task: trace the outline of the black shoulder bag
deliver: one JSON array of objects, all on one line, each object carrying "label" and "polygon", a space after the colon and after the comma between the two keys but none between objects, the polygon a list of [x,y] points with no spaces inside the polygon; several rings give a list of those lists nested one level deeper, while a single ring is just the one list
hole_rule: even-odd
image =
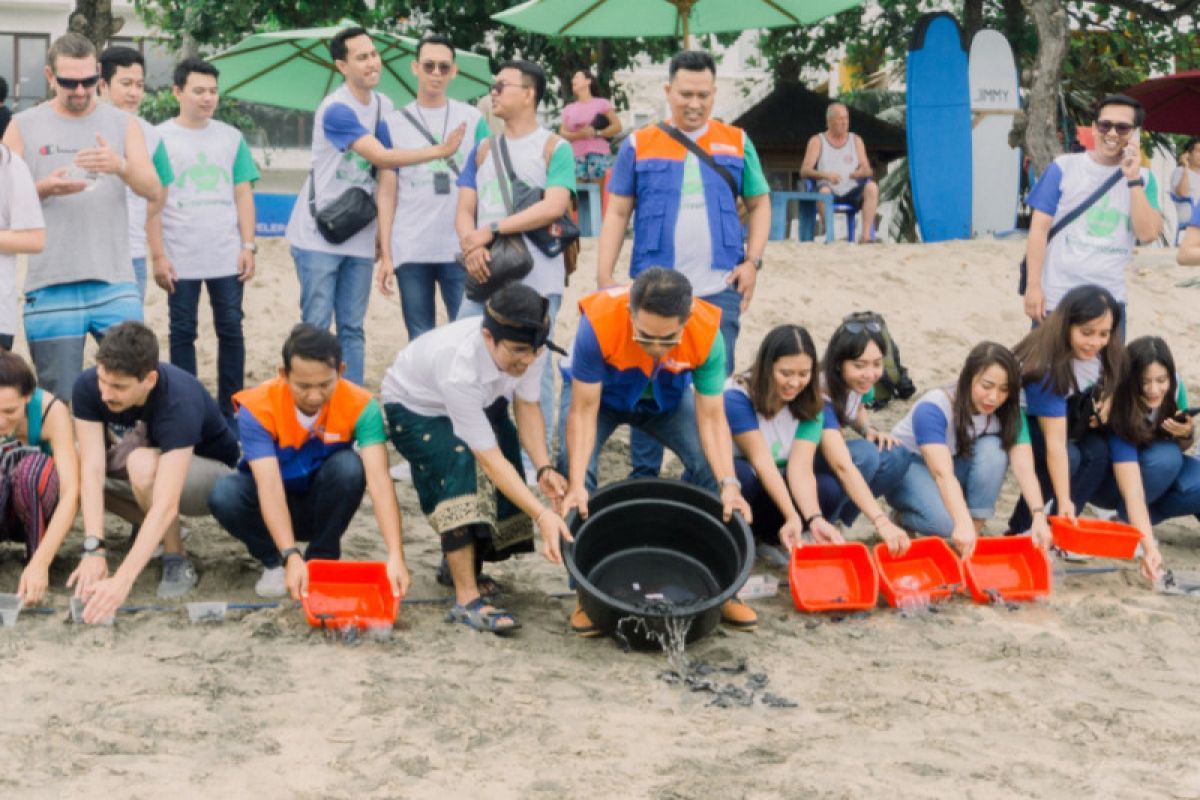
[{"label": "black shoulder bag", "polygon": [[[1053,238],[1092,206],[1102,197],[1119,181],[1123,174],[1122,170],[1118,168],[1090,195],[1073,210],[1052,226],[1047,236],[1047,247]],[[1025,293],[1027,286],[1027,268],[1026,259],[1022,258],[1020,265],[1018,292],[1022,297]]]},{"label": "black shoulder bag", "polygon": [[[490,259],[488,264],[490,275],[486,282],[480,283],[468,271],[465,284],[465,294],[468,299],[482,304],[495,292],[507,285],[520,281],[532,271],[533,260],[521,233],[511,234],[496,234],[489,246]],[[511,216],[514,212],[514,202],[505,170],[497,169],[497,178],[507,214]],[[496,153],[496,136],[490,142],[492,152]],[[457,257],[461,264],[465,256],[461,253]]]},{"label": "black shoulder bag", "polygon": [[[525,232],[525,236],[545,255],[552,258],[561,255],[565,249],[580,237],[579,229],[569,211],[558,220],[543,228]],[[541,201],[545,193],[544,188],[529,186],[515,174],[505,139],[501,134],[498,138],[499,146],[497,173],[505,172],[512,187],[512,200],[511,213],[517,213]],[[546,165],[549,170],[549,158]]]},{"label": "black shoulder bag", "polygon": [[[355,186],[347,189],[331,203],[318,211],[315,200],[315,172],[310,170],[308,201],[310,212],[322,237],[332,244],[341,244],[368,226],[376,219],[377,211],[375,199],[371,193],[360,187]],[[377,111],[372,136],[377,131],[381,112],[381,100],[377,97]],[[371,176],[374,180],[377,170],[372,167]]]}]

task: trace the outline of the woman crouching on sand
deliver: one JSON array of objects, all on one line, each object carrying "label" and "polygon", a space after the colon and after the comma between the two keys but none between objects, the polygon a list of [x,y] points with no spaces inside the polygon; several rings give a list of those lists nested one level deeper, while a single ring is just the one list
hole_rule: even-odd
[{"label": "woman crouching on sand", "polygon": [[973,552],[977,536],[993,512],[1010,463],[1025,502],[1033,511],[1030,531],[1039,547],[1048,547],[1051,540],[1042,494],[1037,478],[1026,418],[1019,404],[1020,370],[1015,356],[1004,345],[984,341],[973,348],[962,367],[956,385],[936,388],[924,394],[892,431],[910,462],[901,484],[886,496],[906,529],[950,538],[965,559]]},{"label": "woman crouching on sand", "polygon": [[801,546],[801,531],[808,530],[816,542],[842,542],[841,532],[824,516],[813,464],[819,447],[843,481],[851,499],[875,522],[877,530],[892,552],[901,553],[909,547],[906,533],[889,521],[855,467],[838,431],[826,427],[826,411],[818,389],[816,348],[809,333],[801,326],[783,325],[771,330],[761,343],[752,369],[728,380],[724,393],[725,410],[735,445],[735,468],[745,497],[752,507],[754,532],[758,541],[769,544],[781,543],[789,549]]}]

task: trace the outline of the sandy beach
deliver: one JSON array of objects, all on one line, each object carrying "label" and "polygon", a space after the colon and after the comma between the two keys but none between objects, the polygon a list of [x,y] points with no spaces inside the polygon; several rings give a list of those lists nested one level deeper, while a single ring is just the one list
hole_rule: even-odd
[{"label": "sandy beach", "polygon": [[[713,694],[689,692],[660,678],[668,663],[660,653],[625,653],[611,640],[579,640],[568,631],[565,572],[532,555],[498,565],[489,572],[511,589],[504,602],[525,624],[519,635],[505,640],[442,622],[445,605],[407,605],[390,640],[350,643],[327,640],[296,607],[232,612],[225,622],[192,626],[183,610],[120,615],[112,629],[67,625],[65,579],[75,565],[81,535],[78,523],[51,570],[53,614],[23,615],[14,629],[0,631],[0,797],[242,798],[696,798],[1023,797],[1200,798],[1200,598],[1156,595],[1127,561],[1118,573],[1061,578],[1048,602],[1011,610],[955,599],[936,613],[905,618],[886,608],[848,619],[799,615],[786,594],[755,602],[763,623],[754,634],[719,631],[688,651],[711,665],[747,664],[746,674],[716,676],[741,687],[753,673],[767,676],[766,690],[796,703],[793,708],[710,706]],[[821,348],[843,314],[867,308],[883,313],[920,390],[951,381],[970,347],[983,338],[1014,344],[1028,327],[1014,288],[1022,241],[857,246],[773,242],[738,344],[738,366],[747,367],[763,333],[783,321],[807,325]],[[1200,396],[1199,290],[1176,285],[1200,274],[1174,265],[1174,250],[1140,249],[1130,274],[1130,338],[1154,332],[1168,339],[1193,396]],[[257,276],[246,293],[247,386],[274,375],[283,338],[298,315],[298,285],[286,242],[263,239]],[[253,603],[258,565],[209,518],[187,522],[201,582],[194,598]],[[449,597],[433,580],[440,549],[409,484],[398,484],[414,599]],[[398,301],[375,292],[367,321],[367,384],[374,389],[405,339]],[[1200,570],[1200,524],[1176,520],[1158,527],[1167,567]],[[558,323],[558,343],[569,344],[578,316],[572,301],[594,286],[595,240],[587,240]],[[345,559],[377,559],[383,551],[366,499],[344,543]],[[200,347],[201,378],[214,387],[216,344],[205,302]],[[18,545],[0,545],[0,589],[14,592],[21,567]],[[166,351],[166,296],[152,286],[146,312]],[[138,581],[130,603],[152,604],[160,572],[155,562]],[[129,526],[110,515],[106,532],[123,556]],[[623,434],[605,463],[608,480],[622,476]],[[894,402],[876,420],[890,426],[908,407]],[[998,511],[1006,519],[1015,495],[1009,486]],[[866,539],[869,527],[861,520],[849,536]]]}]

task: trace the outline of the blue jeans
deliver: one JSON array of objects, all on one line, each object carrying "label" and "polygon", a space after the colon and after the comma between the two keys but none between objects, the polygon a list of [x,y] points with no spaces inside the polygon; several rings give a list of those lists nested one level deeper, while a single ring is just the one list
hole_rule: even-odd
[{"label": "blue jeans", "polygon": [[145,298],[147,283],[147,262],[145,257],[131,259],[135,276],[141,297]]},{"label": "blue jeans", "polygon": [[1151,522],[1155,524],[1167,519],[1191,515],[1195,515],[1200,519],[1200,456],[1183,456],[1181,467],[1174,482],[1170,486],[1150,507]]},{"label": "blue jeans", "polygon": [[[555,410],[557,406],[555,402],[555,376],[554,353],[549,353],[543,374],[540,389],[539,405],[542,411],[545,426],[547,450],[552,454],[553,435],[556,428]],[[483,315],[483,304],[464,298],[455,319],[459,320]],[[547,297],[549,303],[548,314],[552,331],[563,299],[561,294],[552,294]],[[530,470],[533,466],[527,454],[522,451],[525,469]]]},{"label": "blue jeans", "polygon": [[[735,347],[740,330],[741,294],[735,289],[731,287],[718,294],[701,298],[721,309],[720,331],[724,340],[726,355],[726,375],[732,374],[734,369]],[[656,441],[646,434],[635,429],[630,435],[632,470],[629,477],[657,477],[662,465],[663,448]]]},{"label": "blue jeans", "polygon": [[[362,500],[366,484],[364,468],[360,457],[352,448],[345,448],[328,457],[311,477],[309,487],[303,491],[286,491],[287,506],[296,540],[309,542],[304,559],[339,559],[341,554],[340,542]],[[245,544],[250,554],[267,568],[282,566],[281,555],[263,520],[256,482],[250,474],[239,470],[218,480],[209,494],[209,506],[213,515],[224,528]]]},{"label": "blue jeans", "polygon": [[[1200,512],[1200,505],[1194,505],[1200,492],[1200,476],[1192,477],[1183,474],[1188,461],[1197,460],[1185,456],[1180,448],[1174,442],[1159,440],[1140,448],[1138,452],[1138,460],[1145,504],[1151,511],[1152,521],[1157,522],[1175,516],[1182,516]],[[1117,509],[1122,519],[1128,520],[1127,508],[1116,481],[1114,472],[1110,470],[1091,501],[1100,507]],[[1168,499],[1167,510],[1180,512],[1155,515],[1159,502],[1175,489]],[[1182,486],[1176,489],[1182,475]]]},{"label": "blue jeans", "polygon": [[242,306],[244,285],[235,275],[221,278],[197,280],[177,280],[174,293],[168,294],[170,363],[194,375],[197,374],[196,342],[199,303],[202,286],[207,286],[218,343],[218,404],[227,421],[234,418],[231,396],[244,387],[245,348],[242,325],[244,315]]},{"label": "blue jeans", "polygon": [[373,259],[320,252],[291,247],[301,288],[301,312],[303,321],[327,330],[336,318],[336,333],[342,347],[343,360],[346,366],[344,377],[355,384],[362,385],[364,376],[365,344],[364,321],[370,296],[372,281]]},{"label": "blue jeans", "polygon": [[[1067,442],[1070,488],[1070,498],[1077,513],[1082,512],[1084,505],[1092,499],[1110,471],[1110,458],[1106,435],[1092,429],[1080,440]],[[1048,501],[1055,498],[1046,463],[1046,449],[1041,427],[1036,417],[1030,417],[1028,426],[1035,464],[1035,469],[1044,499]],[[1019,533],[1028,531],[1032,524],[1032,518],[1024,498],[1019,498],[1008,523],[1009,531]]]},{"label": "blue jeans", "polygon": [[[780,543],[778,533],[784,522],[783,516],[763,485],[762,481],[748,460],[735,456],[734,463],[736,476],[741,485],[741,491],[744,498],[750,506],[753,518],[752,531],[756,539],[775,546]],[[778,468],[785,485],[788,485],[786,465]]]},{"label": "blue jeans", "polygon": [[466,271],[454,261],[446,263],[407,262],[396,267],[395,272],[407,334],[410,341],[435,327],[436,315],[436,289],[440,286],[442,298],[450,320],[456,320],[464,295]]},{"label": "blue jeans", "polygon": [[[899,485],[908,470],[910,461],[906,450],[899,446],[882,451],[873,443],[864,439],[856,439],[846,442],[854,466],[868,485],[874,497],[885,496]],[[840,522],[847,526],[852,525],[860,513],[858,507],[852,502],[819,449],[813,461],[821,510],[830,522]]]},{"label": "blue jeans", "polygon": [[[888,502],[900,515],[902,527],[923,534],[931,534],[946,538],[953,532],[954,522],[943,501],[934,478],[920,455],[907,450],[902,450],[910,462],[901,483],[887,495]],[[1008,456],[998,435],[985,435],[976,440],[971,456],[955,456],[954,461],[954,472],[973,520],[986,520],[994,516],[995,505],[1007,472]]]},{"label": "blue jeans", "polygon": [[[639,430],[649,435],[659,444],[673,451],[682,460],[687,481],[715,493],[718,487],[700,443],[696,418],[694,394],[686,391],[679,406],[673,412],[647,411],[615,411],[601,404],[597,415],[595,443],[587,471],[586,486],[590,492],[597,486],[597,466],[599,454],[605,442],[620,424],[630,424],[631,433]],[[571,384],[564,382],[561,400],[558,429],[560,433],[559,464],[561,474],[568,475],[569,464],[565,433],[566,421],[571,400]]]}]

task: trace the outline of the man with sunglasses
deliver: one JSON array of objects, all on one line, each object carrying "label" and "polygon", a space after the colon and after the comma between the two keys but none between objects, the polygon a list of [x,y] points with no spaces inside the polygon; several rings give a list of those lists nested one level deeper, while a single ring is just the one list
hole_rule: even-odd
[{"label": "man with sunglasses", "polygon": [[[1070,289],[1083,284],[1098,284],[1111,292],[1124,307],[1127,296],[1125,273],[1137,243],[1154,241],[1162,231],[1163,221],[1159,209],[1156,184],[1149,170],[1141,168],[1140,129],[1145,113],[1139,101],[1119,93],[1100,100],[1092,127],[1096,147],[1089,152],[1061,155],[1045,171],[1026,199],[1033,211],[1026,251],[1027,283],[1023,308],[1035,325],[1043,321]],[[1051,226],[1087,201],[1117,170],[1123,174],[1108,191],[1048,242]]]},{"label": "man with sunglasses", "polygon": [[[720,327],[726,347],[726,369],[732,372],[741,314],[746,312],[752,298],[770,228],[769,188],[754,146],[744,131],[711,118],[716,92],[715,61],[704,51],[683,51],[671,59],[665,93],[672,117],[665,126],[651,125],[632,133],[620,148],[608,185],[609,201],[598,245],[597,275],[599,288],[614,285],[614,271],[631,216],[634,222],[630,277],[635,278],[651,264],[680,270],[691,283],[694,294],[721,309]],[[633,476],[657,476],[662,460],[662,448],[636,432],[631,440]],[[744,236],[738,209],[738,201],[743,199],[748,213],[748,237]]]},{"label": "man with sunglasses", "polygon": [[[737,510],[750,520],[751,510],[743,497],[733,464],[732,439],[725,415],[723,393],[726,376],[726,350],[720,326],[720,308],[701,299],[693,299],[691,285],[682,272],[658,267],[644,269],[629,287],[615,287],[595,292],[579,301],[581,316],[570,360],[562,369],[570,385],[564,386],[560,419],[565,418],[565,452],[560,450],[560,463],[565,460],[569,483],[562,512],[575,508],[587,518],[589,492],[597,485],[597,462],[601,448],[619,425],[626,424],[675,452],[683,463],[689,482],[720,494],[726,521]],[[729,601],[722,609],[722,620],[735,627],[749,630],[757,625],[756,613],[740,602]],[[583,637],[597,633],[579,605],[570,620],[574,631]]]},{"label": "man with sunglasses", "polygon": [[111,105],[98,102],[96,87],[101,78],[94,45],[84,37],[71,32],[54,41],[47,54],[46,78],[54,87],[54,99],[17,114],[4,136],[3,143],[23,157],[35,179],[46,222],[46,247],[40,254],[29,256],[25,288],[24,325],[40,385],[59,397],[68,396],[82,368],[87,334],[99,339],[109,327],[125,320],[142,320],[142,302],[130,256],[126,186],[145,199],[154,200],[162,188],[148,152],[143,132],[135,118]]},{"label": "man with sunglasses", "polygon": [[435,326],[436,296],[438,286],[450,320],[456,319],[463,297],[466,273],[454,258],[460,248],[454,222],[458,191],[456,184],[473,147],[489,135],[488,125],[476,107],[447,97],[447,88],[457,74],[454,46],[445,35],[433,34],[421,38],[412,68],[418,87],[416,100],[384,117],[394,147],[414,150],[445,141],[448,132],[464,125],[474,135],[464,138],[457,153],[445,158],[380,173],[378,198],[381,256],[375,279],[382,293],[390,296],[393,274],[398,287],[405,324],[410,342]]},{"label": "man with sunglasses", "polygon": [[363,324],[369,300],[376,252],[376,219],[369,222],[341,242],[329,241],[318,229],[313,210],[320,212],[355,187],[374,194],[377,186],[377,171],[403,167],[452,156],[458,149],[466,127],[453,128],[442,143],[411,150],[394,148],[383,118],[393,111],[393,103],[374,88],[379,85],[383,65],[373,37],[361,26],[340,30],[329,43],[329,54],[345,82],[322,101],[314,116],[311,170],[295,205],[285,234],[294,258],[301,289],[302,320],[326,329],[336,320],[336,333],[343,346],[347,379],[359,385],[363,383],[365,340]]}]

